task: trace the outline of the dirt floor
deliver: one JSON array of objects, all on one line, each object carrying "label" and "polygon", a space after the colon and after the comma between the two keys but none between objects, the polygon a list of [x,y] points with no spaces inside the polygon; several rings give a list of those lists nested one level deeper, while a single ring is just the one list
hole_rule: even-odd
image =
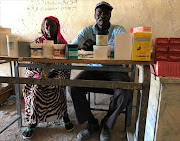
[{"label": "dirt floor", "polygon": [[[77,125],[75,119],[73,106],[71,102],[68,102],[68,112],[70,116],[70,118],[75,125],[75,127],[74,131],[70,132],[66,132],[63,126],[63,124],[61,120],[53,122],[45,123],[40,123],[36,129],[31,140],[30,138],[30,141],[76,141],[76,136],[78,132],[85,128],[87,123],[85,123],[81,125]],[[13,100],[13,98],[10,100],[2,106],[0,106],[0,128],[4,127],[8,123],[16,116],[16,110],[15,97]],[[22,133],[25,129],[26,125],[23,120],[23,127],[19,128],[17,122],[16,122],[6,130],[2,133],[0,135],[0,141],[19,141],[23,140],[22,137]],[[126,135],[124,131],[124,114],[123,114],[118,117],[118,118],[115,126],[113,130],[111,130],[112,137],[112,141],[125,141]],[[104,116],[106,112],[103,112],[98,111],[94,112],[95,117],[100,121]],[[88,141],[99,141],[99,133],[97,133]],[[24,117],[24,104],[23,99],[21,103],[22,107],[22,117]],[[96,105],[96,107],[107,107],[107,105]]]}]

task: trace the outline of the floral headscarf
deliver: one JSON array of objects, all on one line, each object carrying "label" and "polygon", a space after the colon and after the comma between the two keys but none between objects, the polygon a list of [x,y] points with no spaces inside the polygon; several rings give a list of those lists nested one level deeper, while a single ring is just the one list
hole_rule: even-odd
[{"label": "floral headscarf", "polygon": [[55,20],[56,24],[57,22],[58,28],[57,39],[58,37],[60,42],[57,43],[62,44],[67,44],[67,42],[61,34],[60,31],[60,25],[59,21],[56,17],[52,16],[47,16],[49,17],[45,17],[43,20],[41,27],[42,37],[37,40],[37,42],[42,43],[43,43],[43,40],[48,40],[46,36],[46,34],[45,36],[43,29],[44,31],[44,24],[46,19],[49,18]]}]

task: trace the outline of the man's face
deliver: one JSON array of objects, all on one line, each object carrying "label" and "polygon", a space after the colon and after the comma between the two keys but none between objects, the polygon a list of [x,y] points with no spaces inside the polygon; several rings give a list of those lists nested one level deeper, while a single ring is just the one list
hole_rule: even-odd
[{"label": "man's face", "polygon": [[96,22],[99,27],[101,27],[109,25],[109,21],[111,16],[111,10],[109,8],[105,7],[98,7],[95,11],[95,16]]}]

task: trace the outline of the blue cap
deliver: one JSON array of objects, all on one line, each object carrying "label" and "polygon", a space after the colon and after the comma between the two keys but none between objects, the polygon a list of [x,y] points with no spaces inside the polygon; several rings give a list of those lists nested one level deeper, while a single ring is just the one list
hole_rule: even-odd
[{"label": "blue cap", "polygon": [[110,4],[104,1],[103,1],[99,3],[98,3],[95,8],[95,9],[99,7],[104,5],[108,7],[112,10],[113,8]]}]

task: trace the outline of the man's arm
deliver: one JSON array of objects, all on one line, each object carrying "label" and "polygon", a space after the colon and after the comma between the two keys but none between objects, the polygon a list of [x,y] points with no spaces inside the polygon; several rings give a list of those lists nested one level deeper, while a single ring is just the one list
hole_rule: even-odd
[{"label": "man's arm", "polygon": [[85,50],[88,51],[93,51],[93,45],[97,44],[96,43],[96,42],[88,37],[89,35],[89,31],[87,30],[90,30],[86,27],[84,27],[78,34],[76,38],[73,40],[71,44],[77,44],[79,49]]}]

